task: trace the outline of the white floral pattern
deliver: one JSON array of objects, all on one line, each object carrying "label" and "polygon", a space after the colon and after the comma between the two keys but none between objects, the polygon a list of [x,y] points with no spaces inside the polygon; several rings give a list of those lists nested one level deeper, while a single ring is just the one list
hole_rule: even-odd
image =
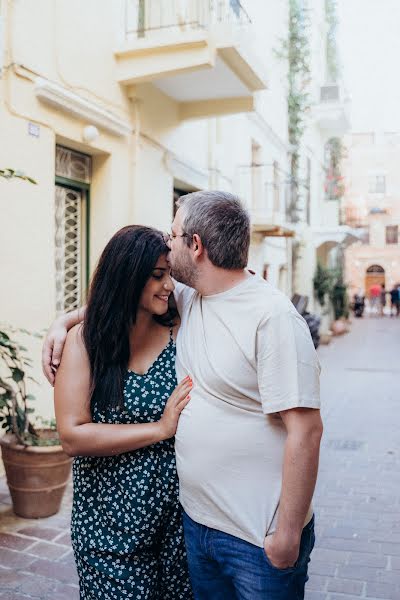
[{"label": "white floral pattern", "polygon": [[[174,440],[170,439],[126,454],[106,457],[77,457],[73,464],[74,496],[71,527],[73,547],[80,581],[80,600],[118,600],[123,599],[146,600],[189,600],[193,598],[189,581],[183,534],[181,509],[178,499],[178,481],[175,462]],[[124,391],[124,410],[111,409],[101,413],[94,405],[92,409],[93,421],[107,423],[141,423],[154,422],[160,418],[168,398],[177,384],[175,370],[175,345],[171,334],[169,343],[144,376],[127,370]]]}]

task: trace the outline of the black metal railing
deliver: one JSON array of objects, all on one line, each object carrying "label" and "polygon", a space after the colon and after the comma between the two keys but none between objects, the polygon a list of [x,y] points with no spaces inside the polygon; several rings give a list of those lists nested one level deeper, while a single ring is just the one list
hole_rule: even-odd
[{"label": "black metal railing", "polygon": [[308,220],[308,205],[310,201],[310,191],[306,181],[294,181],[290,174],[283,169],[279,167],[277,163],[261,164],[239,165],[240,186],[248,208],[257,215],[270,215],[278,213],[285,216],[287,222],[295,223],[304,218]]},{"label": "black metal railing", "polygon": [[230,24],[236,26],[244,26],[251,23],[249,16],[239,0],[126,0],[125,25],[125,31],[127,36],[145,37],[154,31],[178,28],[179,30],[192,29],[206,29],[219,24]]}]

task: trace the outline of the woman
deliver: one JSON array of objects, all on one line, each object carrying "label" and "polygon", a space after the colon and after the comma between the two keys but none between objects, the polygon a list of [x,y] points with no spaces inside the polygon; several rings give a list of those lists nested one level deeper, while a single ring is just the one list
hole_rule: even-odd
[{"label": "woman", "polygon": [[192,599],[188,576],[179,502],[173,439],[180,413],[189,401],[192,383],[189,376],[176,387],[175,362],[175,340],[179,320],[170,313],[168,300],[174,288],[166,256],[168,251],[161,233],[148,227],[128,226],[116,233],[104,249],[92,281],[84,324],[76,326],[69,332],[55,382],[55,404],[58,429],[64,450],[75,458],[73,467],[74,495],[71,526],[73,547],[79,576],[81,600],[96,599]]}]

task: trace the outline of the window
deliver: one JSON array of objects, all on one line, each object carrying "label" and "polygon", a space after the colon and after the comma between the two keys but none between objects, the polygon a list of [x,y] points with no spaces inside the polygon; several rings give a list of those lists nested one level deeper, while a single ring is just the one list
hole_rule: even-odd
[{"label": "window", "polygon": [[398,225],[392,225],[390,226],[386,226],[386,244],[398,244]]},{"label": "window", "polygon": [[189,193],[191,193],[187,190],[184,190],[179,188],[174,185],[173,192],[173,218],[174,218],[178,209],[177,204],[178,201],[180,197]]},{"label": "window", "polygon": [[369,181],[369,192],[372,193],[385,193],[386,191],[386,179],[385,175],[373,175],[375,176],[370,176]]},{"label": "window", "polygon": [[78,308],[83,302],[88,281],[88,219],[91,170],[91,157],[57,145],[56,152],[55,220],[55,250],[56,310],[58,314]]},{"label": "window", "polygon": [[240,18],[241,5],[239,0],[230,0],[230,5],[232,10],[238,19]]}]

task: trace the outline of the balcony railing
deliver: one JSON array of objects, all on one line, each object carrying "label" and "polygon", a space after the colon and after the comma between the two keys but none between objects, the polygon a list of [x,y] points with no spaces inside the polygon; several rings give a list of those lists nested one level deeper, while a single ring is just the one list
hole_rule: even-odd
[{"label": "balcony railing", "polygon": [[353,228],[364,228],[368,226],[368,212],[366,207],[362,206],[351,206],[342,205],[340,209],[340,225],[347,225]]},{"label": "balcony railing", "polygon": [[269,164],[241,166],[239,169],[239,176],[240,180],[239,187],[241,197],[244,198],[246,205],[252,216],[255,223],[259,222],[275,224],[281,224],[294,222],[293,213],[293,205],[298,197],[304,195],[306,191],[304,185],[296,186],[293,184],[290,175],[273,163]]},{"label": "balcony railing", "polygon": [[239,0],[126,0],[125,25],[125,31],[126,37],[132,37],[142,38],[152,34],[152,32],[171,29],[183,30],[194,29],[207,29],[218,24],[238,26],[245,26],[251,23],[249,16],[241,4]]},{"label": "balcony railing", "polygon": [[345,134],[350,127],[350,99],[341,83],[329,83],[320,87],[319,98],[314,110],[316,119],[322,129],[328,137],[337,137]]}]

